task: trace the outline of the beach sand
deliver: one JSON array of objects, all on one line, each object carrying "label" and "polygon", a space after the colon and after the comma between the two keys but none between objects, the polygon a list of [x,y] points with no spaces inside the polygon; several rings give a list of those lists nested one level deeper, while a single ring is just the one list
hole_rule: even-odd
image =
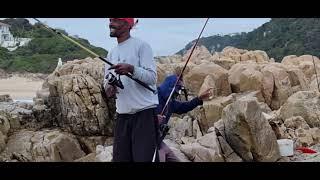
[{"label": "beach sand", "polygon": [[41,89],[42,85],[44,81],[42,80],[34,80],[26,78],[16,76],[12,76],[12,77],[5,79],[0,79],[0,95],[5,94],[9,94],[13,100],[30,100],[35,97],[36,97],[36,91],[40,89]]}]

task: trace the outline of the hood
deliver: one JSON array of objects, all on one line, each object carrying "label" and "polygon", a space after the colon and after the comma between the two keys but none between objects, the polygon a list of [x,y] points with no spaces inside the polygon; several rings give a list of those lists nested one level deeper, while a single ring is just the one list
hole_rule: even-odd
[{"label": "hood", "polygon": [[[176,75],[171,75],[167,77],[166,78],[162,84],[160,85],[158,89],[158,93],[164,98],[168,98],[172,90],[174,85],[178,78],[178,76]],[[175,90],[177,93],[180,89],[181,91],[182,85],[178,83],[175,89]]]}]

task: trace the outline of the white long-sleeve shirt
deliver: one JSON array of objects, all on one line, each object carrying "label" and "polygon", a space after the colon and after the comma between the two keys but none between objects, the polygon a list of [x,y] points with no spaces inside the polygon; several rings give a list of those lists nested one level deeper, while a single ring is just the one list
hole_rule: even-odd
[{"label": "white long-sleeve shirt", "polygon": [[[151,47],[145,42],[139,39],[131,37],[123,42],[119,44],[108,53],[107,60],[114,64],[123,63],[127,63],[133,65],[134,67],[133,77],[149,85],[152,89],[156,90],[157,73],[156,69],[156,65]],[[155,107],[158,105],[158,95],[145,88],[139,84],[124,75],[120,77],[123,84],[124,89],[117,88],[119,92],[116,96],[117,96],[116,103],[116,109],[117,113],[122,114],[133,114],[142,110]],[[105,66],[105,75],[111,72],[118,77],[114,72],[114,70],[107,70],[111,67],[107,63]],[[105,87],[108,87],[106,78],[104,82]]]}]

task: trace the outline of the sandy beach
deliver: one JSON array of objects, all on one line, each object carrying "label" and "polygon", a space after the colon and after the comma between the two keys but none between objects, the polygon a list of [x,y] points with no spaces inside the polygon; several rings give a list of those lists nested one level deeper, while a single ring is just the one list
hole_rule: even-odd
[{"label": "sandy beach", "polygon": [[36,96],[36,91],[40,89],[44,81],[42,80],[33,80],[29,78],[25,78],[16,76],[12,76],[12,77],[5,79],[0,79],[0,95],[3,94],[9,94],[13,100],[30,100]]}]

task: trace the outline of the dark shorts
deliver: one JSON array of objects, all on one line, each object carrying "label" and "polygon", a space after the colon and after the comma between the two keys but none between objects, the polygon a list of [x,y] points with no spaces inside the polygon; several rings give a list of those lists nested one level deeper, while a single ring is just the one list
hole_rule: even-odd
[{"label": "dark shorts", "polygon": [[[151,162],[157,145],[158,133],[158,127],[156,115],[156,108],[151,108],[153,109],[148,109],[138,112],[135,114],[118,114],[117,117],[114,134],[113,155],[113,162]],[[158,161],[158,152],[156,156],[156,161]]]}]

